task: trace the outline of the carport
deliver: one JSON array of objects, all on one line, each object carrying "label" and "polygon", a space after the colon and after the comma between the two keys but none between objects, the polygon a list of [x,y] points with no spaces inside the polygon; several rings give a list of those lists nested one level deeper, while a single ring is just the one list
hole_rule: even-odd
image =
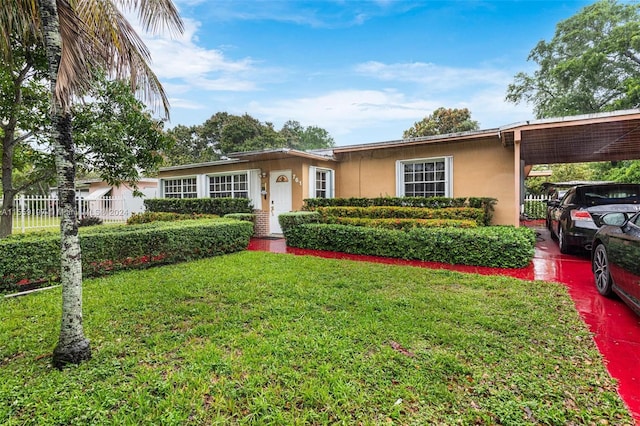
[{"label": "carport", "polygon": [[[640,109],[628,110],[530,121],[504,126],[499,129],[501,142],[506,147],[514,147],[514,168],[516,195],[516,200],[522,199],[524,179],[533,165],[544,164],[631,160],[640,159]],[[519,203],[514,210],[515,214],[514,223],[518,223],[520,208]]]}]

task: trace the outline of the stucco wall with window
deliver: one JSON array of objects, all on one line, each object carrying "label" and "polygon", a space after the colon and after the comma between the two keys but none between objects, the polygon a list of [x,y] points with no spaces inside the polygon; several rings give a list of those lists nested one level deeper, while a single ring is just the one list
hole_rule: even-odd
[{"label": "stucco wall with window", "polygon": [[[303,205],[303,199],[310,198],[310,177],[309,172],[311,167],[317,167],[323,170],[335,170],[336,163],[328,161],[321,161],[297,157],[288,158],[229,163],[211,166],[197,166],[183,169],[161,170],[159,174],[161,185],[163,181],[195,176],[202,180],[200,192],[202,197],[210,197],[209,176],[223,174],[231,174],[244,171],[260,170],[260,184],[259,193],[264,188],[267,192],[266,196],[260,196],[260,205],[254,205],[254,209],[269,211],[269,205],[270,181],[269,176],[271,172],[290,170],[295,178],[292,178],[292,210],[300,210]],[[261,176],[266,173],[266,178]]]},{"label": "stucco wall with window", "polygon": [[444,159],[449,162],[451,185],[447,195],[454,197],[492,197],[499,200],[495,208],[493,223],[515,225],[513,210],[515,204],[514,165],[514,148],[504,148],[497,136],[458,141],[451,141],[436,143],[372,149],[338,153],[336,188],[336,197],[365,197],[398,196],[398,166],[398,162],[423,160],[435,160]]}]

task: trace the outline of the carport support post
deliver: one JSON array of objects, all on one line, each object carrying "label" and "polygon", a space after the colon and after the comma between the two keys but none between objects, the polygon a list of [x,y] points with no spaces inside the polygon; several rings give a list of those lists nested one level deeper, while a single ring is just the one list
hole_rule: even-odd
[{"label": "carport support post", "polygon": [[517,128],[514,132],[514,163],[513,161],[514,169],[514,200],[515,208],[513,209],[514,215],[514,224],[517,228],[520,224],[521,200],[521,181],[522,177],[521,172],[521,130]]}]

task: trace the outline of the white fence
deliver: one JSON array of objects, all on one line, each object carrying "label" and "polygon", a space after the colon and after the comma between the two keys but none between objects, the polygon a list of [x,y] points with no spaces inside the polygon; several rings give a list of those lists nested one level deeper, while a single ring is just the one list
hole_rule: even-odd
[{"label": "white fence", "polygon": [[[27,196],[21,195],[14,200],[13,219],[13,232],[25,232],[29,230],[56,227],[60,226],[60,213],[59,202],[58,198],[35,196]],[[127,207],[127,203],[124,197],[116,197],[86,198],[77,197],[78,218],[97,217],[105,223],[123,223],[134,213]]]},{"label": "white fence", "polygon": [[524,201],[522,214],[523,212],[524,216],[530,219],[545,219],[547,210],[547,201],[549,198],[545,195],[537,195],[527,194]]}]

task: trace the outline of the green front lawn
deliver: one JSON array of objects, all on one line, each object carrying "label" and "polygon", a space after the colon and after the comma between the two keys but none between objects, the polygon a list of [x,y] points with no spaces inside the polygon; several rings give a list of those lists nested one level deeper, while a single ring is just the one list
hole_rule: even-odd
[{"label": "green front lawn", "polygon": [[9,425],[86,424],[271,424],[276,425],[299,424],[528,424],[632,424],[589,334],[562,285],[413,268],[255,252],[245,252],[183,264],[121,273],[84,282],[85,331],[92,344],[94,359],[78,367],[59,372],[49,365],[49,355],[57,340],[61,289],[0,301],[0,423]]}]

